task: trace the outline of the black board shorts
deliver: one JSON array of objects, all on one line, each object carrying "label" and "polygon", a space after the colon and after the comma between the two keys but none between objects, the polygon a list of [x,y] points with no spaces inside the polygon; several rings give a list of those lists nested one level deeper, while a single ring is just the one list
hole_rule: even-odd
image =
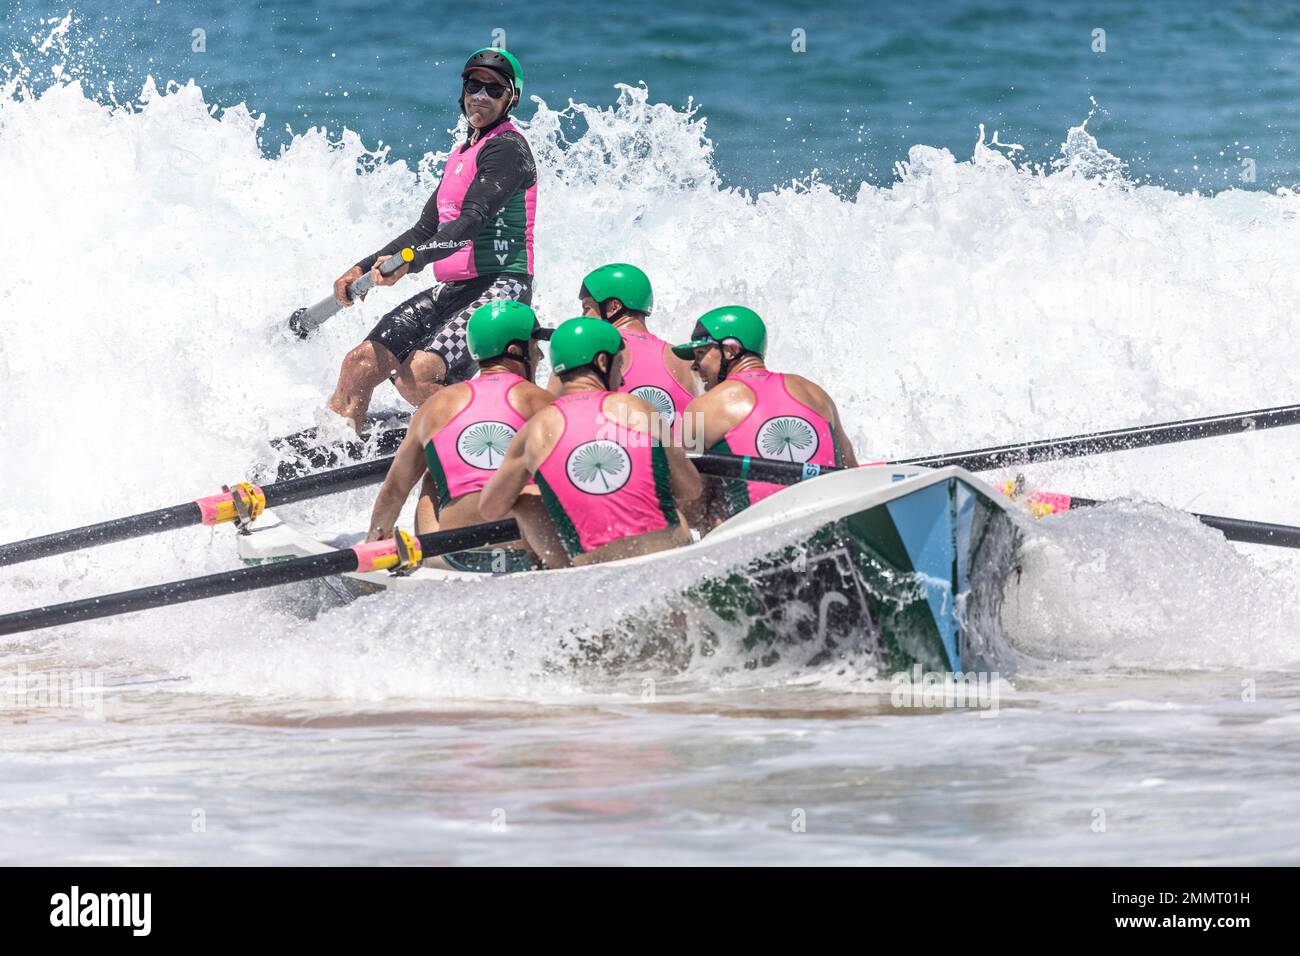
[{"label": "black board shorts", "polygon": [[365,339],[387,348],[402,363],[416,350],[437,353],[443,360],[447,368],[446,385],[470,379],[478,370],[478,366],[469,354],[466,339],[467,322],[474,311],[491,301],[510,299],[531,305],[533,276],[524,274],[500,273],[466,280],[444,283],[416,294],[383,316]]}]

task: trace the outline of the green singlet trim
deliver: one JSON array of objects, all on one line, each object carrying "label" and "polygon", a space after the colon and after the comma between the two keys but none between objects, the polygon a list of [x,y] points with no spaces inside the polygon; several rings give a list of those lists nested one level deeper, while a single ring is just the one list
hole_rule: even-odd
[{"label": "green singlet trim", "polygon": [[534,476],[548,514],[552,521],[567,553],[572,558],[584,553],[580,538],[575,526],[552,489],[546,481],[539,470]]},{"label": "green singlet trim", "polygon": [[443,468],[433,442],[429,441],[426,445],[425,454],[427,467],[435,485],[436,493],[434,500],[436,515],[451,503],[451,497],[449,493],[449,485]]},{"label": "green singlet trim", "polygon": [[677,507],[672,489],[671,471],[664,447],[656,442],[651,448],[652,460],[652,468],[656,493],[660,509],[669,526],[675,526],[679,524]]}]

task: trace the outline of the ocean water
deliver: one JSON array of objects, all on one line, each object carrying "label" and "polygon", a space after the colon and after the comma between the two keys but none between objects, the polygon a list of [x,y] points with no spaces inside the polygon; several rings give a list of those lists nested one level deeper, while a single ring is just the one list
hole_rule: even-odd
[{"label": "ocean water", "polygon": [[[528,69],[527,133],[540,162],[538,309],[549,324],[568,315],[582,273],[613,258],[640,262],[656,282],[656,331],[680,337],[703,310],[728,300],[753,303],[771,323],[771,363],[825,383],[863,456],[897,457],[1287,403],[1296,395],[1297,213],[1294,97],[1296,14],[1244,5],[887,5],[795,12],[759,3],[688,13],[650,6],[636,22],[567,5],[478,7],[455,22],[419,11],[391,29],[363,4],[269,5],[238,13],[190,4],[16,5],[0,31],[0,247],[16,276],[0,290],[0,485],[10,492],[0,523],[4,541],[196,498],[244,476],[269,439],[319,419],[342,353],[415,284],[379,291],[302,344],[281,335],[287,313],[326,294],[333,275],[410,223],[451,145],[456,60],[503,28]],[[529,581],[340,605],[321,587],[226,598],[0,640],[0,861],[53,863],[1296,863],[1300,854],[1293,782],[1300,767],[1299,565],[1291,552],[1229,544],[1184,510],[1294,523],[1300,432],[1279,430],[1033,467],[1033,484],[1117,503],[1033,524],[1002,621],[1018,665],[998,680],[998,711],[897,709],[879,675],[845,666],[741,670],[733,648],[674,672],[552,667],[576,619],[594,630],[631,605],[662,615],[678,582],[667,576],[556,595]],[[191,529],[0,570],[0,610],[6,611],[235,567],[230,529]],[[374,492],[365,489],[290,508],[292,519],[321,528],[361,528]],[[378,390],[375,407],[404,408],[391,389]],[[806,30],[807,53],[790,50],[793,29]]]}]

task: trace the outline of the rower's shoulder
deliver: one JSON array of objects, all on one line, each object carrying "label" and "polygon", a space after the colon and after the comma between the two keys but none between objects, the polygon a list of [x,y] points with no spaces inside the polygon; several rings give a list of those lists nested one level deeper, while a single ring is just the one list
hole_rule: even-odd
[{"label": "rower's shoulder", "polygon": [[528,380],[522,380],[512,385],[508,392],[509,401],[516,409],[527,418],[535,414],[553,401],[558,396]]},{"label": "rower's shoulder", "polygon": [[724,380],[714,387],[706,391],[694,399],[691,404],[707,405],[712,404],[722,404],[737,400],[752,399],[754,392],[749,386],[740,381],[734,380]]},{"label": "rower's shoulder", "polygon": [[510,129],[490,138],[484,145],[480,155],[480,160],[492,153],[499,153],[507,157],[516,158],[526,166],[530,167],[534,166],[534,160],[530,145],[522,133],[517,129]]},{"label": "rower's shoulder", "polygon": [[412,417],[410,429],[426,438],[442,427],[456,414],[468,405],[473,395],[468,383],[462,382],[441,388],[423,403]]},{"label": "rower's shoulder", "polygon": [[796,398],[813,403],[820,406],[827,406],[832,404],[829,394],[825,389],[815,382],[801,375],[793,373],[784,373],[783,376],[787,390]]}]

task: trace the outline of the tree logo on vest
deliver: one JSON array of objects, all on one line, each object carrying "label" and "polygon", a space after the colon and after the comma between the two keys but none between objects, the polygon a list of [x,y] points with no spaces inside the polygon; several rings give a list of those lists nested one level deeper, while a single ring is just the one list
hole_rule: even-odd
[{"label": "tree logo on vest", "polygon": [[504,423],[495,421],[483,421],[474,424],[461,431],[456,443],[456,449],[463,461],[473,467],[485,470],[497,470],[511,441],[516,433],[515,429]]},{"label": "tree logo on vest", "polygon": [[818,450],[819,441],[815,428],[805,419],[795,416],[779,416],[768,420],[759,428],[756,437],[756,444],[761,457],[769,459],[780,459],[803,463],[809,461]]},{"label": "tree logo on vest", "polygon": [[643,385],[631,390],[630,393],[650,403],[667,424],[672,425],[676,416],[676,410],[671,397],[665,389],[652,385]]},{"label": "tree logo on vest", "polygon": [[631,460],[626,450],[614,441],[599,439],[582,443],[570,453],[566,462],[566,473],[573,486],[588,494],[603,495],[614,493],[626,485],[631,476]]}]

